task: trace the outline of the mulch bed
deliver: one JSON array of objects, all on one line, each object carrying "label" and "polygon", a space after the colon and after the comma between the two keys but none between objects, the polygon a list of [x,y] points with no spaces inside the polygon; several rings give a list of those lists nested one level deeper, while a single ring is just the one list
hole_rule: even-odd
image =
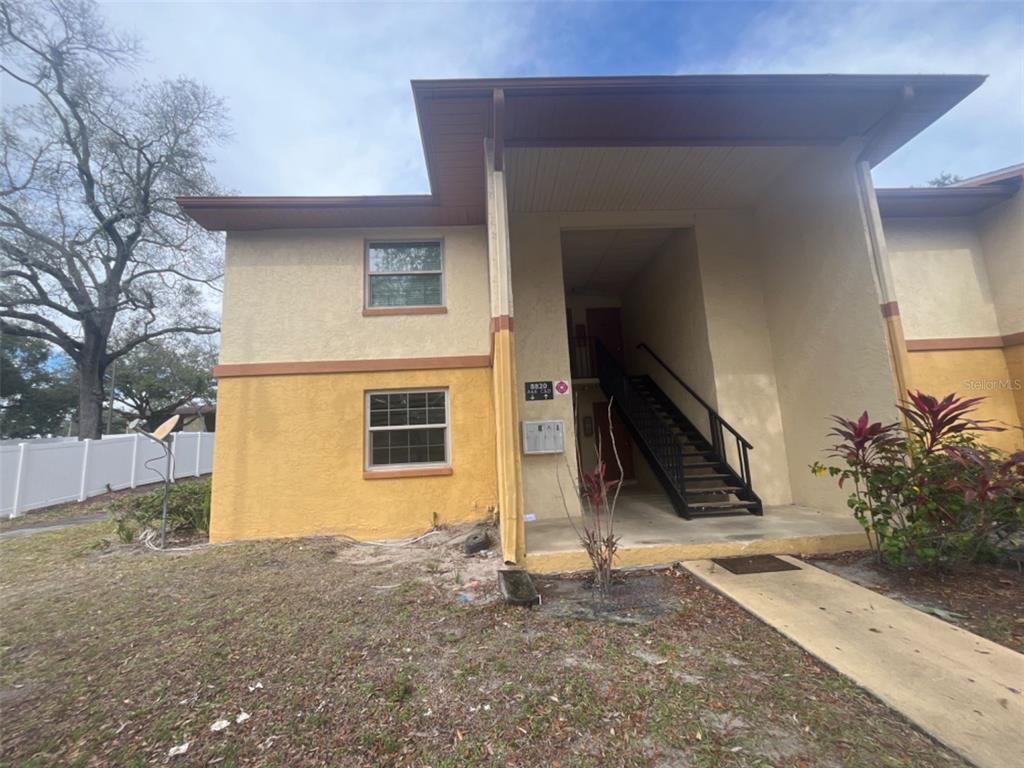
[{"label": "mulch bed", "polygon": [[1024,652],[1024,575],[1017,568],[1002,568],[990,565],[965,566],[954,570],[891,568],[878,562],[875,555],[862,552],[852,552],[807,558],[812,563],[861,585],[919,608],[981,636],[1019,652]]}]

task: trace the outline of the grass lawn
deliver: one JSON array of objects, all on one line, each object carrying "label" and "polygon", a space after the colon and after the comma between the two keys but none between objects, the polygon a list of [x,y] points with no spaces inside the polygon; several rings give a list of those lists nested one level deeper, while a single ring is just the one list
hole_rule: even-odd
[{"label": "grass lawn", "polygon": [[[577,621],[493,603],[460,602],[455,591],[473,577],[466,560],[430,540],[409,549],[374,548],[325,539],[240,544],[161,554],[117,542],[108,522],[0,542],[0,704],[3,708],[0,765],[24,767],[61,765],[374,766],[846,766],[963,766],[962,762],[868,695],[730,603],[680,572],[658,573],[673,608],[651,624],[636,626]],[[188,741],[187,753],[168,758],[169,749]],[[216,733],[209,726],[223,718],[231,724]],[[476,593],[487,593],[491,582],[481,580]]]},{"label": "grass lawn", "polygon": [[[146,484],[133,489],[125,489],[109,492],[89,498],[82,502],[74,501],[41,509],[31,510],[16,518],[0,517],[0,532],[72,522],[77,518],[105,515],[112,500],[129,496],[144,495],[160,488],[160,484]],[[196,482],[207,482],[209,477],[201,479],[179,478],[175,485],[184,485]]]}]

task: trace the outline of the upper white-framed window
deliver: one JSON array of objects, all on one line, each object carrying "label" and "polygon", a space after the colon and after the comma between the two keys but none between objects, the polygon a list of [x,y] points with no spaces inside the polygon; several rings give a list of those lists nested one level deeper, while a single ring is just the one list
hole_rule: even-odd
[{"label": "upper white-framed window", "polygon": [[367,470],[390,470],[407,468],[450,467],[449,410],[448,390],[444,388],[366,391],[366,453],[365,466]]},{"label": "upper white-framed window", "polygon": [[444,248],[442,239],[424,239],[420,240],[371,240],[366,243],[366,266],[365,307],[371,310],[441,308],[445,306],[444,283]]}]

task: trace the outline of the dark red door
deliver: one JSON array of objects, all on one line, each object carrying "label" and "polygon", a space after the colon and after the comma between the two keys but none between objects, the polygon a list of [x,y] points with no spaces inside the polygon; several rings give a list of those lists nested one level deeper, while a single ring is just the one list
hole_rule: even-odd
[{"label": "dark red door", "polygon": [[621,309],[616,307],[606,308],[587,308],[586,313],[588,335],[593,339],[599,340],[608,351],[611,357],[622,366],[624,362],[624,352],[621,313]]},{"label": "dark red door", "polygon": [[[595,441],[599,435],[603,459],[606,466],[605,476],[607,480],[614,480],[619,479],[618,465],[610,436],[608,420],[608,402],[596,402],[593,406],[595,429]],[[617,413],[613,409],[612,414],[612,427],[614,431],[616,446],[624,480],[631,480],[635,478],[632,451],[632,446],[628,431],[622,423]]]}]

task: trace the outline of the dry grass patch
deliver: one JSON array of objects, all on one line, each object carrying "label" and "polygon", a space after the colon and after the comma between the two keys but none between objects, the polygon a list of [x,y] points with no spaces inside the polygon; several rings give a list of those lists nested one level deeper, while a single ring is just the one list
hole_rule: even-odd
[{"label": "dry grass patch", "polygon": [[[371,548],[329,539],[265,542],[201,548],[185,554],[160,554],[116,543],[110,524],[103,523],[1,542],[0,697],[4,726],[0,763],[11,766],[91,765],[346,766],[658,766],[960,766],[964,765],[872,698],[727,601],[682,573],[654,574],[675,607],[643,627],[578,621],[490,602],[495,560],[468,561],[438,536],[406,549]],[[188,741],[187,753],[168,758],[169,749]],[[230,724],[215,733],[209,727],[222,718]]]}]

